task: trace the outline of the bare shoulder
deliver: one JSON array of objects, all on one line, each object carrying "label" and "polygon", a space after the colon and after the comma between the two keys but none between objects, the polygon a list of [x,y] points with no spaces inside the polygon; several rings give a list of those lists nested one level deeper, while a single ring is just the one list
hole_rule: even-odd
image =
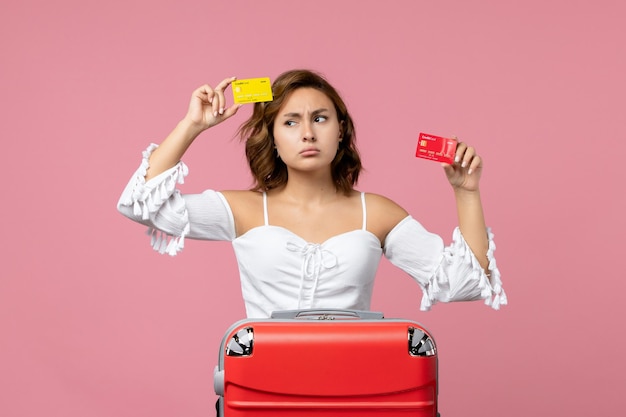
[{"label": "bare shoulder", "polygon": [[241,235],[253,228],[264,224],[263,215],[263,202],[262,198],[263,194],[260,192],[248,190],[226,190],[221,192],[231,208],[235,222],[237,236]]},{"label": "bare shoulder", "polygon": [[231,205],[233,204],[236,205],[242,204],[251,203],[255,201],[262,201],[262,193],[260,192],[248,190],[224,190],[220,191]]},{"label": "bare shoulder", "polygon": [[366,193],[366,200],[368,212],[374,215],[382,214],[386,217],[394,217],[400,220],[408,215],[408,212],[394,201],[382,195],[371,193]]},{"label": "bare shoulder", "polygon": [[377,235],[383,243],[387,234],[403,219],[408,216],[408,212],[394,201],[382,195],[371,193],[366,193],[367,220],[368,228],[371,232]]}]

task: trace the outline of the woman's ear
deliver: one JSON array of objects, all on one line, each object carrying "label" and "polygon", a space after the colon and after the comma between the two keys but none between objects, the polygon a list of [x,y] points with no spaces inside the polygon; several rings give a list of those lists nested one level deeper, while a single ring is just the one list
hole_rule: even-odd
[{"label": "woman's ear", "polygon": [[344,120],[342,120],[340,121],[339,132],[339,141],[341,142],[343,139],[344,124]]}]

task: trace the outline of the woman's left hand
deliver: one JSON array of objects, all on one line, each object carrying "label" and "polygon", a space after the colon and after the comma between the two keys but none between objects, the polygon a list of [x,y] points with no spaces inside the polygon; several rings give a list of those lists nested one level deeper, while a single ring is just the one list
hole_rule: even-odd
[{"label": "woman's left hand", "polygon": [[450,183],[455,190],[472,191],[478,191],[480,178],[482,173],[482,160],[473,147],[459,141],[456,149],[455,160],[453,164],[443,164],[444,170]]}]

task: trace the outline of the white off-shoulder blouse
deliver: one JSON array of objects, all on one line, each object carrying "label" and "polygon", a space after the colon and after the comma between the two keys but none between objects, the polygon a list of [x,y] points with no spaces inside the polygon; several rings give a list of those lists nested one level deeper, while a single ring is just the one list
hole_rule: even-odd
[{"label": "white off-shoulder blouse", "polygon": [[507,302],[494,256],[495,245],[491,231],[487,230],[489,241],[487,256],[489,263],[487,275],[463,238],[458,227],[454,230],[452,243],[446,247],[438,235],[429,232],[417,221],[408,215],[389,232],[382,248],[377,237],[366,229],[366,193],[361,194],[363,223],[360,229],[334,236],[322,243],[310,243],[287,229],[269,224],[266,198],[264,194],[264,224],[236,237],[234,217],[228,202],[220,192],[209,190],[199,194],[181,194],[176,186],[183,183],[189,169],[182,162],[146,182],[145,178],[149,155],[158,146],[152,143],[143,153],[141,165],[131,178],[118,201],[118,210],[124,215],[137,222],[147,225],[153,248],[161,253],[175,255],[183,249],[186,238],[206,240],[223,240],[232,242],[239,268],[242,291],[248,318],[269,317],[273,311],[309,308],[333,308],[369,310],[371,301],[374,280],[382,254],[395,265],[410,275],[423,290],[420,310],[429,310],[435,302],[482,300],[496,310]]}]

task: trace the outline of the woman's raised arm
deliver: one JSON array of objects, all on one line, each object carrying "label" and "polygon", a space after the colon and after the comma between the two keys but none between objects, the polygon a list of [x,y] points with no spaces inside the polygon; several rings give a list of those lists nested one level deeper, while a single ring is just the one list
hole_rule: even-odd
[{"label": "woman's raised arm", "polygon": [[152,153],[149,160],[149,166],[145,177],[146,181],[174,166],[180,160],[191,144],[203,131],[222,122],[235,114],[241,105],[236,103],[226,107],[224,91],[236,78],[232,77],[223,80],[214,88],[206,84],[193,91],[187,113],[161,144]]}]

